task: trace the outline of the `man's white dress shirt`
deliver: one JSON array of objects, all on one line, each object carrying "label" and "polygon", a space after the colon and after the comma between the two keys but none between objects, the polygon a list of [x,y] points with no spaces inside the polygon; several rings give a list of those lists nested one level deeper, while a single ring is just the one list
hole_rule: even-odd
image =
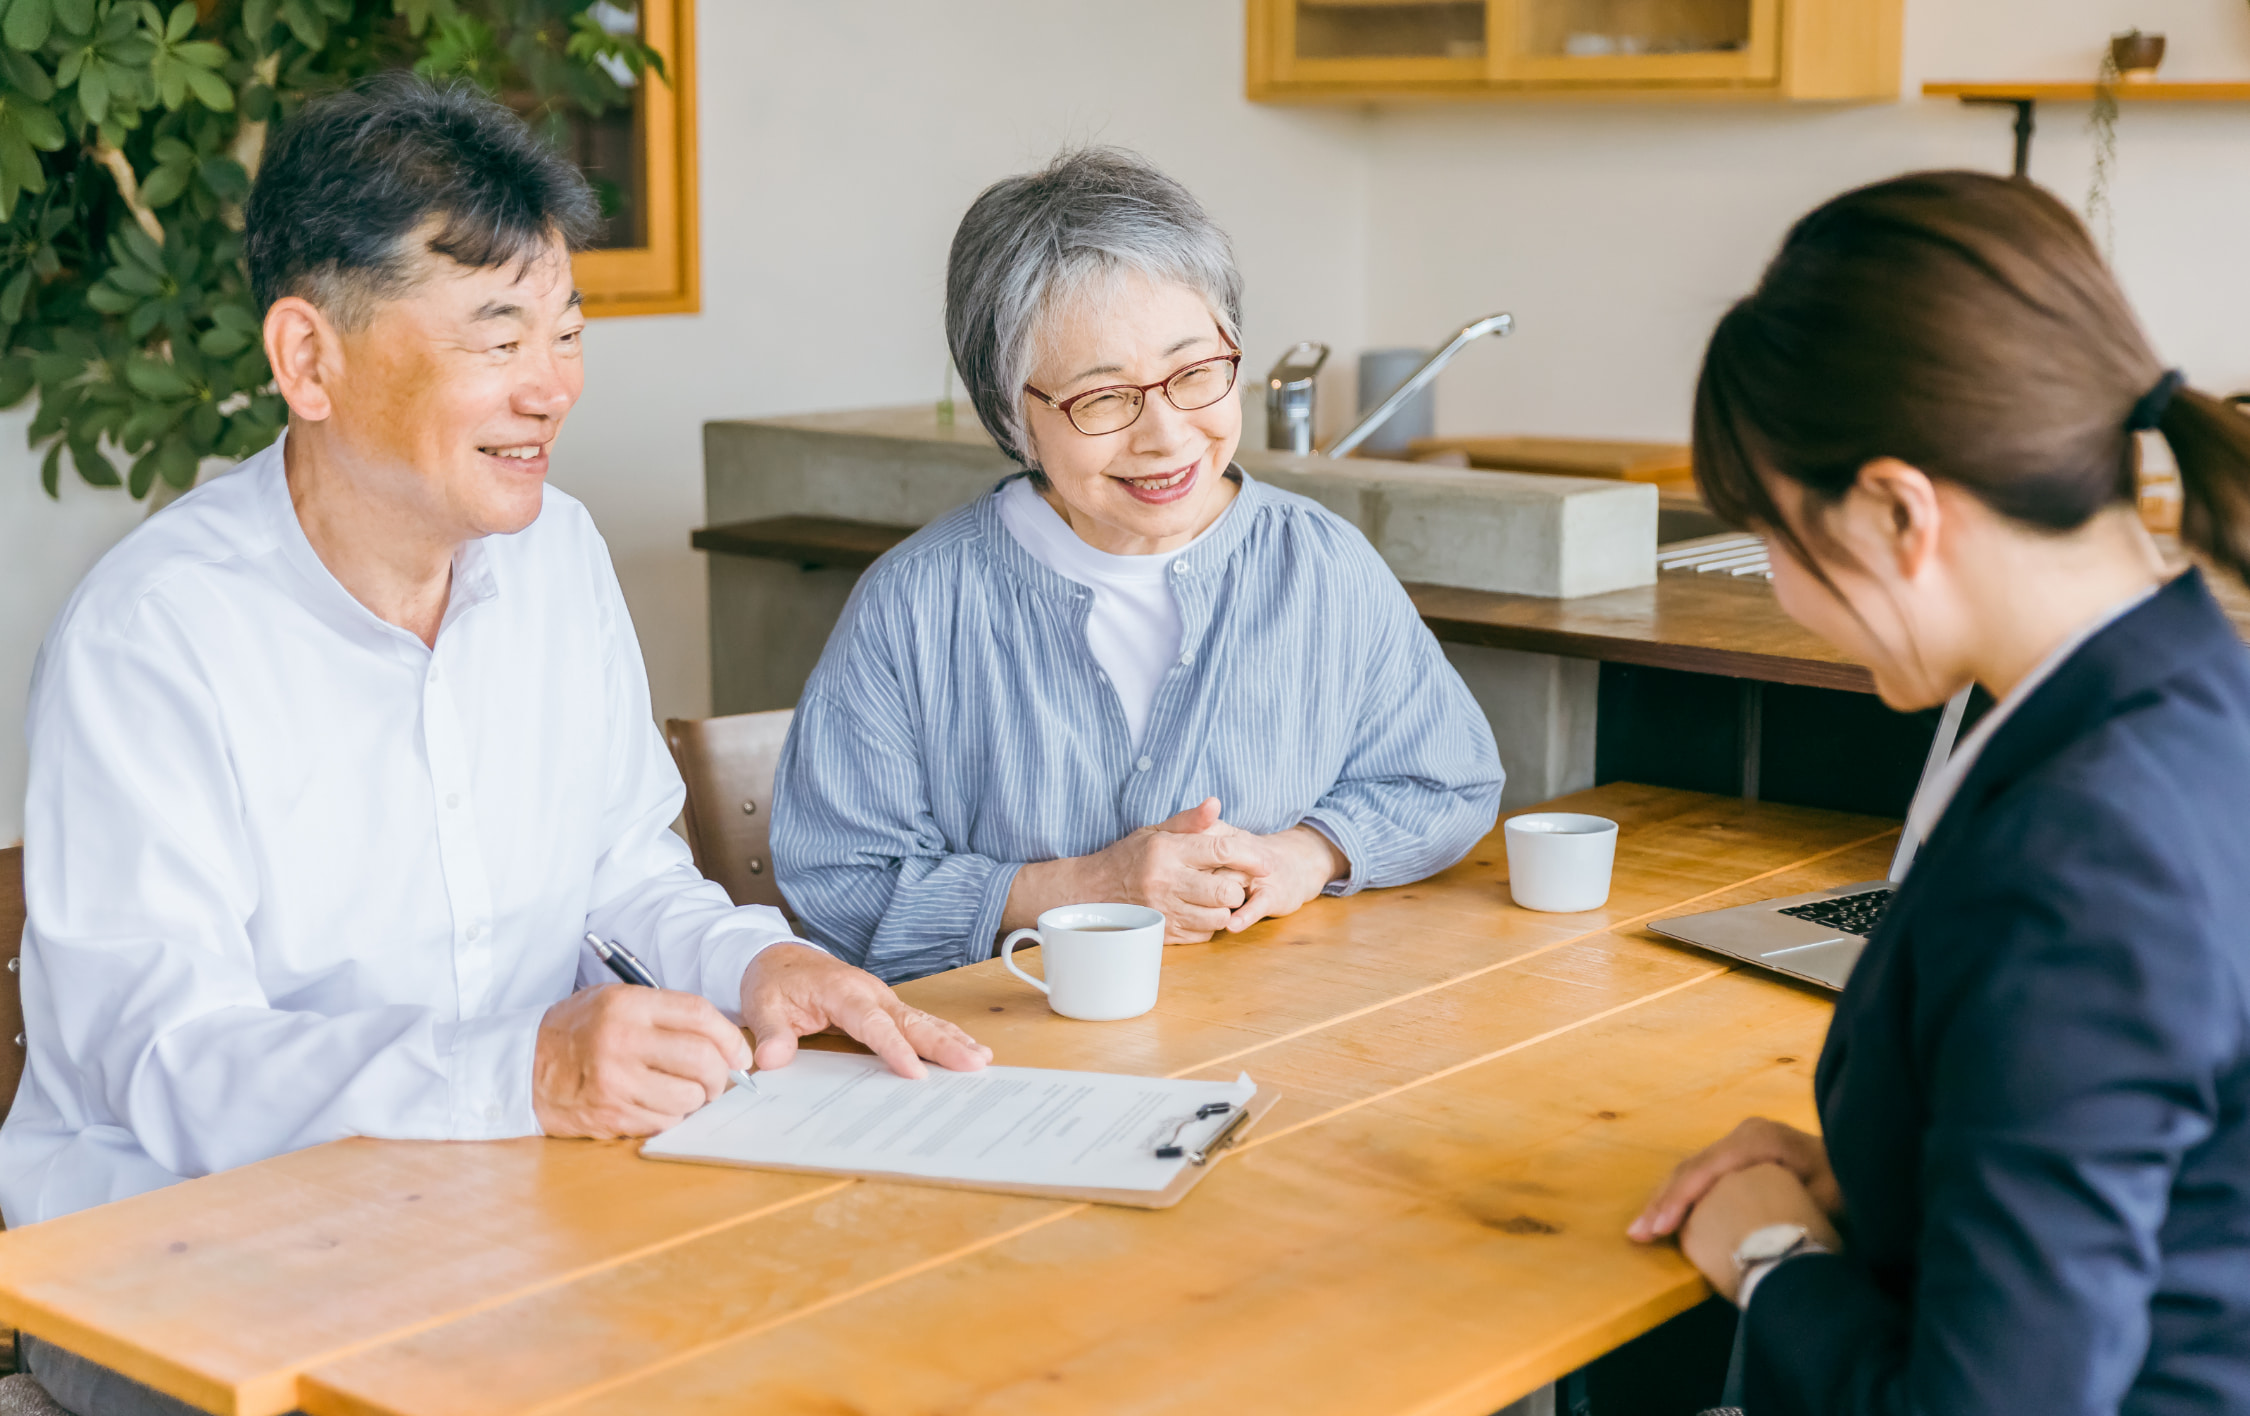
[{"label": "man's white dress shirt", "polygon": [[21,960],[28,1066],[0,1136],[0,1213],[15,1227],[342,1136],[483,1140],[537,1134],[530,1080],[540,1017],[578,984],[610,978],[580,940],[588,929],[626,943],[668,987],[699,993],[736,1018],[742,972],[759,949],[790,936],[777,911],[733,906],[671,830],[684,790],[651,716],[643,662],[604,543],[580,503],[551,487],[532,527],[463,546],[434,650],[361,606],[321,564],[292,510],[279,443],[136,528],[85,579],[47,636],[32,679],[25,863],[29,918]]}]

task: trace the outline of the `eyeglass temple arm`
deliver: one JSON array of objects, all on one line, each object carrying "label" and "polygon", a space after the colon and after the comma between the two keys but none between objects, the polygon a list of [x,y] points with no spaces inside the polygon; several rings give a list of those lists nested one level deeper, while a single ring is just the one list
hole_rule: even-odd
[{"label": "eyeglass temple arm", "polygon": [[1352,452],[1407,402],[1431,382],[1453,357],[1470,343],[1486,335],[1506,336],[1513,330],[1512,314],[1498,313],[1463,326],[1446,345],[1434,354],[1394,391],[1326,449],[1324,456],[1340,459]]}]

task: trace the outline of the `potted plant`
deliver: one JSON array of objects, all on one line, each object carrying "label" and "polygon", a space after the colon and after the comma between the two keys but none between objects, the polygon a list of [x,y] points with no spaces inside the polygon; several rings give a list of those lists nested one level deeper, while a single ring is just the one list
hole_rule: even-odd
[{"label": "potted plant", "polygon": [[29,442],[45,449],[41,480],[54,495],[66,451],[77,476],[96,486],[123,486],[133,498],[192,485],[203,458],[248,456],[274,439],[286,413],[272,386],[243,259],[242,210],[270,128],[314,94],[390,66],[476,82],[558,133],[574,114],[596,115],[630,101],[626,84],[662,61],[637,38],[632,14],[602,0],[185,0],[165,10],[149,0],[0,0],[0,408],[38,399]]}]

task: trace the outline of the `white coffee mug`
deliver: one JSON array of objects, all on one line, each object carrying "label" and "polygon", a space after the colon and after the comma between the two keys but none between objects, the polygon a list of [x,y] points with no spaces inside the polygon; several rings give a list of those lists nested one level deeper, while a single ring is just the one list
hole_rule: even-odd
[{"label": "white coffee mug", "polygon": [[[1052,908],[1039,916],[1036,929],[1019,929],[1008,936],[1001,949],[1002,964],[1012,973],[1047,994],[1053,1011],[1068,1017],[1090,1021],[1124,1020],[1148,1012],[1157,1002],[1164,941],[1164,918],[1156,909],[1130,904],[1082,904]],[[1030,975],[1013,962],[1012,951],[1026,938],[1035,938],[1041,946],[1044,979]]]},{"label": "white coffee mug", "polygon": [[1523,908],[1546,912],[1578,912],[1596,909],[1607,903],[1619,826],[1614,821],[1596,816],[1570,813],[1533,813],[1511,818],[1504,824],[1511,896]]}]

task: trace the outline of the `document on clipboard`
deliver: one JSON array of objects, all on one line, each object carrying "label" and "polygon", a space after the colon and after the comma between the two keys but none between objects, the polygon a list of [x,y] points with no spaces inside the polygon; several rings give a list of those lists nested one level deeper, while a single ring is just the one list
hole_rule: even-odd
[{"label": "document on clipboard", "polygon": [[848,1175],[1161,1208],[1173,1203],[1202,1176],[1214,1154],[1238,1139],[1279,1097],[1259,1091],[1246,1072],[1229,1083],[1000,1066],[960,1074],[933,1067],[922,1081],[896,1077],[879,1059],[857,1054],[806,1051],[785,1068],[757,1073],[757,1089],[734,1088],[641,1148],[645,1158]]}]

